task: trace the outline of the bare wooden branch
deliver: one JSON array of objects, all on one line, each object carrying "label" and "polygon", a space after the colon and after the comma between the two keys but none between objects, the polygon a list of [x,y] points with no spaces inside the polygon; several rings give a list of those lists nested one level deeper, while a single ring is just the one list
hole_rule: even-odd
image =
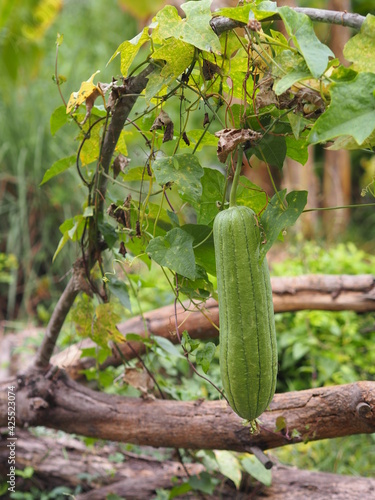
[{"label": "bare wooden branch", "polygon": [[[17,491],[30,491],[30,485],[42,490],[49,490],[62,485],[73,489],[77,486],[81,486],[83,493],[76,497],[82,500],[86,498],[103,500],[107,495],[102,493],[108,484],[108,490],[117,490],[121,484],[121,491],[126,493],[126,498],[152,498],[157,488],[171,488],[174,484],[171,478],[187,479],[186,472],[179,462],[172,460],[158,460],[150,455],[140,455],[122,450],[114,443],[87,448],[81,440],[68,436],[62,436],[56,433],[37,437],[25,430],[17,429],[17,469],[22,470],[27,466],[31,466],[34,471],[32,479],[17,477]],[[4,429],[4,439],[0,439],[0,476],[5,478],[9,470],[7,462],[9,455],[9,448],[7,448],[6,431]],[[200,464],[189,463],[184,465],[190,475],[201,473],[205,468]],[[124,461],[114,461],[110,458],[116,453],[121,453],[124,457]],[[140,481],[141,476],[144,480]]]},{"label": "bare wooden branch", "polygon": [[[371,275],[305,275],[294,277],[273,277],[271,281],[273,293],[274,308],[276,313],[308,309],[337,311],[342,310],[353,310],[358,312],[375,311],[375,278]],[[177,312],[177,322],[182,329],[187,330],[192,338],[208,339],[218,336],[219,312],[217,302],[210,298],[206,303],[203,313],[185,303],[185,309],[178,305]],[[144,314],[148,331],[145,333],[145,323],[140,316],[132,318],[118,326],[120,332],[125,335],[129,333],[136,333],[143,336],[151,334],[165,337],[175,343],[179,342],[175,333],[174,305],[169,305]],[[71,377],[76,379],[81,377],[81,371],[95,365],[95,360],[91,358],[81,358],[82,349],[94,346],[93,342],[88,338],[76,345],[73,345],[52,358],[52,363],[66,369]],[[139,354],[145,353],[143,343],[135,342],[119,344],[123,356],[126,360],[133,358],[135,352]],[[117,366],[122,362],[117,349],[113,349],[113,355],[108,358],[102,366],[104,368],[111,365]]]},{"label": "bare wooden branch", "polygon": [[[249,429],[224,401],[180,401],[127,398],[93,391],[70,379],[62,371],[45,377],[40,374],[17,378],[17,427],[42,425],[72,433],[104,439],[160,447],[199,449],[222,449],[244,451],[255,445],[263,450],[310,440],[318,440],[355,434],[375,432],[375,382],[360,382],[339,386],[321,388],[275,395],[269,409],[260,418],[260,429],[258,434],[252,434]],[[6,386],[0,384],[0,426],[6,426]],[[275,433],[277,417],[282,417],[285,424],[283,431]],[[367,405],[364,412],[362,404]]]},{"label": "bare wooden branch", "polygon": [[[71,437],[53,433],[36,437],[27,431],[19,429],[17,435],[17,468],[21,470],[30,465],[34,472],[31,480],[17,476],[17,491],[29,491],[31,485],[46,492],[57,486],[63,485],[73,489],[79,485],[83,492],[75,496],[76,500],[101,500],[111,493],[129,499],[152,498],[158,488],[168,489],[175,485],[171,478],[177,478],[182,482],[188,478],[180,463],[172,460],[157,460],[148,454],[138,455],[130,452],[126,452],[114,443],[87,448],[82,441]],[[224,477],[218,489],[218,498],[225,499],[237,498],[241,495],[256,494],[261,497],[276,500],[307,498],[311,500],[332,499],[338,500],[358,497],[371,498],[375,487],[375,479],[343,476],[334,474],[299,470],[294,468],[276,464],[272,471],[272,486],[266,487],[252,480],[250,485],[243,481],[241,493],[237,492],[231,482],[226,482]],[[0,476],[6,477],[9,451],[6,447],[7,440],[0,441]],[[203,465],[196,463],[185,464],[190,475],[199,474],[204,471]],[[113,461],[110,457],[121,453],[124,457],[124,461]]]},{"label": "bare wooden branch", "polygon": [[[339,11],[335,11],[319,9],[295,7],[294,10],[308,16],[312,21],[345,26],[352,28],[359,31],[365,19],[366,18],[358,14]],[[246,24],[244,23],[220,16],[212,18],[211,25],[215,32],[219,35],[224,32],[238,27],[242,27]],[[272,15],[264,20],[266,22],[274,20],[280,20],[281,18],[279,14]]]}]

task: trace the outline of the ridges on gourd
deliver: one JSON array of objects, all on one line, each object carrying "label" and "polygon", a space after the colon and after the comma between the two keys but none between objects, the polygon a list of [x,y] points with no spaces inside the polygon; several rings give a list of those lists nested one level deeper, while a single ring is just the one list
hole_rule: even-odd
[{"label": "ridges on gourd", "polygon": [[242,206],[234,206],[219,213],[215,218],[213,230],[215,250],[218,288],[220,332],[220,367],[223,386],[230,405],[237,414],[243,418],[250,420],[257,418],[269,405],[275,392],[277,372],[277,350],[272,295],[268,266],[266,259],[261,262],[259,257],[260,241],[260,232],[255,214],[250,208]]}]

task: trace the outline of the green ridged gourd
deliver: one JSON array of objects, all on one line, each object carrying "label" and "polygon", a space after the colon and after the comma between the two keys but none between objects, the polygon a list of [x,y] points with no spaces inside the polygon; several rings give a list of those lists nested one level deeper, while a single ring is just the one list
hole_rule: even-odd
[{"label": "green ridged gourd", "polygon": [[277,373],[277,350],[272,293],[268,266],[266,258],[261,262],[259,258],[260,246],[260,231],[255,214],[250,208],[243,206],[235,206],[219,213],[214,220],[213,232],[216,261],[220,331],[220,367],[223,386],[228,400],[233,410],[242,418],[252,420],[256,418],[266,410],[275,393]]}]

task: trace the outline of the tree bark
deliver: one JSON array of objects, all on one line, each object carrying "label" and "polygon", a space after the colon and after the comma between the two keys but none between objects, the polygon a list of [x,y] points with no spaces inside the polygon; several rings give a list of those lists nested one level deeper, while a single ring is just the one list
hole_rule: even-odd
[{"label": "tree bark", "polygon": [[[84,493],[74,498],[102,499],[107,497],[103,493],[107,484],[109,490],[116,490],[121,483],[122,494],[126,494],[126,498],[150,498],[158,488],[169,488],[173,486],[172,478],[187,479],[186,472],[180,463],[172,460],[159,460],[149,455],[139,455],[129,452],[125,452],[114,443],[110,444],[95,446],[88,448],[83,442],[69,436],[62,436],[54,433],[37,437],[24,430],[18,429],[17,434],[17,468],[23,470],[26,466],[30,466],[35,470],[31,481],[17,476],[17,491],[27,491],[31,484],[41,490],[50,490],[58,486],[65,486],[73,489],[79,485]],[[9,456],[5,430],[4,439],[0,440],[0,476],[5,477],[8,472],[7,460]],[[184,466],[190,475],[201,473],[204,469],[203,465],[191,463]],[[115,461],[110,457],[117,453],[123,455],[123,461]]]},{"label": "tree bark", "polygon": [[[355,13],[348,13],[341,11],[333,11],[320,9],[295,7],[295,10],[308,16],[313,21],[349,27],[359,31],[365,19],[365,17]],[[223,17],[216,17],[211,21],[211,25],[218,35],[219,34],[237,27],[243,27],[244,23]],[[279,14],[276,14],[264,20],[267,22],[271,20],[279,20],[280,18]]]},{"label": "tree bark", "polygon": [[[18,427],[41,425],[80,435],[147,446],[196,449],[220,449],[246,451],[253,446],[266,449],[312,440],[318,440],[355,434],[375,432],[375,382],[360,382],[339,386],[320,388],[275,395],[269,409],[260,418],[259,433],[252,434],[248,426],[243,426],[243,420],[235,414],[225,401],[182,401],[127,398],[93,391],[68,378],[64,372],[26,376],[17,378],[17,412],[16,423]],[[7,384],[1,384],[0,415],[0,427],[7,424]],[[276,432],[276,420],[281,417],[285,425],[282,431]]]},{"label": "tree bark", "polygon": [[[18,430],[17,451],[17,468],[21,470],[30,465],[34,471],[31,481],[17,477],[17,491],[28,491],[31,485],[43,491],[49,491],[55,487],[64,485],[73,489],[77,486],[82,487],[82,493],[75,496],[76,500],[101,500],[111,493],[131,499],[151,498],[159,488],[168,489],[175,485],[170,478],[174,477],[181,481],[188,479],[186,473],[179,462],[163,459],[156,459],[147,454],[140,455],[125,451],[113,443],[87,448],[82,441],[71,437],[54,434],[36,437],[24,430]],[[240,492],[236,491],[232,483],[223,478],[217,493],[209,498],[232,499],[249,498],[249,493],[257,494],[263,498],[286,500],[292,500],[306,498],[319,500],[328,498],[337,500],[361,497],[370,498],[375,488],[375,479],[351,477],[328,473],[305,471],[277,464],[272,469],[272,485],[268,488],[253,480],[244,482]],[[6,465],[9,452],[5,440],[0,441],[0,476],[6,477],[7,469]],[[190,463],[184,465],[190,475],[198,475],[206,469],[200,463]],[[116,454],[123,454],[123,461],[110,460]]]},{"label": "tree bark", "polygon": [[[336,311],[343,310],[353,310],[359,312],[375,311],[375,280],[373,275],[306,275],[294,277],[272,277],[271,281],[273,293],[274,309],[276,313],[309,309],[316,309]],[[119,331],[124,335],[128,333],[134,333],[144,336],[152,334],[167,338],[174,343],[178,342],[175,329],[174,305],[169,305],[144,314],[144,319],[140,316],[132,318],[118,326]],[[177,306],[177,324],[187,331],[192,338],[208,339],[218,336],[219,310],[217,302],[213,299],[209,299],[206,303],[203,313],[191,307],[188,312],[181,306]],[[52,358],[51,363],[67,370],[70,377],[77,379],[81,377],[82,370],[95,366],[95,358],[81,358],[82,349],[96,345],[89,339],[85,339],[77,344],[71,346]],[[118,345],[124,358],[128,360],[144,353],[145,349],[143,344],[138,342],[127,342]],[[112,355],[103,363],[102,368],[109,366],[117,366],[123,362],[116,348],[112,348]],[[184,304],[187,309],[189,304]],[[145,322],[147,327],[145,331]]]}]

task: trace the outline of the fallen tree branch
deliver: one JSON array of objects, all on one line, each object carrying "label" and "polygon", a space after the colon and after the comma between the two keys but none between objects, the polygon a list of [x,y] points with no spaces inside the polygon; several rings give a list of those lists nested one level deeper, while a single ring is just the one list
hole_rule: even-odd
[{"label": "fallen tree branch", "polygon": [[[88,498],[106,499],[106,495],[100,496],[103,489],[106,485],[117,485],[120,481],[127,498],[150,498],[158,488],[171,488],[174,484],[171,478],[187,479],[186,473],[180,463],[172,460],[165,459],[161,461],[149,455],[140,455],[122,450],[115,443],[90,447],[86,446],[83,442],[69,436],[62,436],[56,433],[49,436],[34,436],[26,430],[17,429],[17,468],[22,471],[27,465],[35,470],[31,479],[17,477],[17,491],[29,491],[30,485],[42,490],[51,490],[58,486],[65,486],[74,490],[79,485],[82,492],[88,492]],[[7,463],[9,455],[6,437],[6,429],[4,429],[4,439],[0,439],[0,476],[5,478],[9,471]],[[185,467],[190,475],[199,474],[205,469],[201,464],[188,463]],[[123,461],[115,461],[110,457],[116,454],[123,454]],[[86,498],[84,493],[75,498]],[[140,476],[143,480],[139,481]]]},{"label": "fallen tree branch", "polygon": [[[62,485],[74,490],[78,485],[83,493],[75,496],[76,500],[101,500],[111,493],[128,499],[151,498],[159,488],[169,489],[177,484],[171,478],[177,478],[182,481],[187,479],[180,463],[172,460],[156,459],[149,455],[139,455],[125,451],[114,443],[103,445],[87,447],[78,439],[53,433],[36,437],[26,430],[19,429],[17,433],[17,468],[21,470],[30,465],[34,471],[31,480],[17,477],[17,491],[29,491],[31,485],[45,492]],[[253,480],[247,486],[247,481],[242,482],[241,494],[256,492],[264,498],[285,500],[300,498],[319,499],[326,498],[339,500],[361,496],[370,498],[375,488],[375,480],[370,478],[351,477],[328,473],[305,471],[277,464],[272,470],[272,487],[263,486]],[[0,476],[6,477],[9,451],[6,447],[7,440],[0,441]],[[220,498],[236,498],[236,490],[232,484],[221,477],[222,481],[219,488]],[[190,475],[199,474],[205,470],[202,464],[189,463],[185,465]],[[124,457],[122,461],[110,459],[115,455]]]},{"label": "fallen tree branch", "polygon": [[[72,433],[98,438],[149,446],[196,449],[221,449],[247,451],[253,446],[266,449],[312,440],[318,440],[355,434],[375,432],[375,382],[360,382],[338,386],[321,388],[275,395],[269,409],[260,418],[260,430],[258,434],[252,434],[249,429],[224,401],[182,401],[127,398],[93,391],[68,378],[64,372],[52,373],[44,376],[40,374],[18,377],[17,384],[17,427],[42,425]],[[6,426],[7,384],[1,384],[0,405],[0,426]],[[284,428],[282,432],[275,432],[278,417],[283,418]]]},{"label": "fallen tree branch", "polygon": [[[359,312],[375,311],[375,280],[373,275],[307,275],[295,277],[273,277],[271,280],[275,313],[308,309],[338,311],[343,310],[353,310]],[[175,333],[174,305],[170,305],[149,312],[144,315],[148,327],[145,333],[145,323],[140,316],[132,318],[118,326],[120,332],[124,335],[128,333],[135,333],[142,336],[151,334],[165,337],[175,343],[179,342]],[[219,312],[217,302],[210,298],[205,305],[204,315],[199,310],[186,311],[182,306],[178,306],[177,313],[177,323],[193,338],[207,339],[218,336]],[[95,345],[90,339],[86,339],[78,344],[73,345],[53,357],[50,362],[67,370],[70,376],[75,379],[80,378],[82,370],[95,366],[95,358],[81,358],[82,349],[91,347]],[[128,360],[145,352],[144,344],[137,342],[129,342],[118,345],[124,358]],[[113,354],[103,363],[102,368],[113,365],[117,366],[123,362],[117,350],[113,348]]]}]

